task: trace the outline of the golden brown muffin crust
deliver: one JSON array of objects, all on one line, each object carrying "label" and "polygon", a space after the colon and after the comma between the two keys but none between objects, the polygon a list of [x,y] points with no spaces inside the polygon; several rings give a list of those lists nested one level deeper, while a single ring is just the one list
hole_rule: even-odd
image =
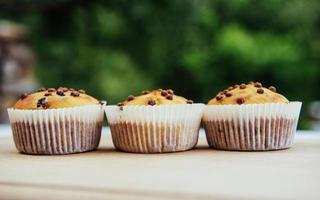
[{"label": "golden brown muffin crust", "polygon": [[62,108],[82,106],[89,105],[99,104],[98,100],[86,94],[84,90],[77,91],[71,88],[61,87],[57,89],[51,88],[47,89],[43,88],[39,89],[37,92],[30,94],[23,93],[20,98],[14,105],[13,108],[18,109],[47,109]]},{"label": "golden brown muffin crust", "polygon": [[173,90],[169,89],[168,90],[158,89],[159,90],[147,91],[148,90],[142,91],[142,92],[140,96],[136,96],[136,97],[132,95],[128,96],[127,100],[124,101],[118,104],[118,106],[125,106],[144,105],[149,105],[153,106],[153,105],[174,104],[189,104],[193,103],[193,101],[185,99],[184,97],[178,96],[174,94]]},{"label": "golden brown muffin crust", "polygon": [[208,102],[208,105],[213,105],[242,104],[253,104],[274,103],[289,103],[289,102],[285,97],[280,94],[276,92],[276,88],[273,86],[269,87],[268,89],[263,87],[261,83],[257,82],[249,82],[248,84],[244,84],[236,85],[232,86],[227,89],[223,91],[218,93],[216,97],[212,99]]}]

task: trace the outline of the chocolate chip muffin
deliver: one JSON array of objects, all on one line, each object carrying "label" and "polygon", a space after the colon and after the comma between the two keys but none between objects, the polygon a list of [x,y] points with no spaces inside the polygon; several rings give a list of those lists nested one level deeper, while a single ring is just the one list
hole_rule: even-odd
[{"label": "chocolate chip muffin", "polygon": [[84,90],[75,90],[71,88],[59,87],[61,88],[40,88],[37,92],[30,94],[23,93],[19,100],[15,103],[13,107],[8,109],[9,118],[16,147],[20,152],[30,154],[64,154],[88,151],[96,149],[100,140],[103,117],[103,107],[98,100],[86,94]]},{"label": "chocolate chip muffin", "polygon": [[256,83],[251,82],[247,84],[241,84],[239,85],[237,84],[226,89],[218,93],[215,98],[211,99],[208,103],[208,105],[218,105],[239,104],[237,105],[246,104],[254,104],[277,103],[289,103],[289,101],[282,95],[276,92],[276,88],[274,86],[270,86],[268,89],[263,87],[261,83],[258,82]]},{"label": "chocolate chip muffin", "polygon": [[119,103],[118,106],[148,105],[159,105],[180,104],[192,104],[193,102],[192,100],[188,100],[183,97],[175,95],[172,89],[165,90],[159,89],[158,90],[148,91],[146,90],[141,92],[141,95],[136,97],[132,95],[127,96],[129,97],[124,101]]},{"label": "chocolate chip muffin", "polygon": [[247,84],[238,84],[230,87],[220,92],[212,99],[208,103],[205,109],[203,117],[203,122],[205,129],[207,140],[210,147],[218,149],[230,150],[255,151],[273,150],[289,148],[292,145],[301,107],[301,102],[290,102],[282,95],[277,92],[275,87],[264,88],[260,82],[250,82]]},{"label": "chocolate chip muffin", "polygon": [[157,89],[159,90],[147,91],[143,91],[141,95],[137,96],[130,95],[127,99],[116,106],[107,106],[105,110],[109,123],[114,145],[119,150],[128,152],[145,153],[151,153],[172,152],[188,150],[192,148],[197,144],[200,124],[204,105],[202,104],[194,104],[192,101],[180,96],[175,95],[173,91],[169,89],[170,90]]}]

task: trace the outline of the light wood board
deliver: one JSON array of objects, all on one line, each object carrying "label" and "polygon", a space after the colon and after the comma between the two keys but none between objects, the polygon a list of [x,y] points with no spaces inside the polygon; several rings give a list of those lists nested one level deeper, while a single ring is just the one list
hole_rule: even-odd
[{"label": "light wood board", "polygon": [[263,152],[231,152],[208,149],[205,137],[201,136],[197,148],[188,152],[157,154],[137,154],[118,152],[113,147],[110,134],[104,133],[98,151],[60,156],[34,156],[21,154],[16,151],[11,137],[0,139],[0,199],[142,199],[274,199],[320,199],[320,134],[307,137],[297,136],[293,147],[287,150]]}]

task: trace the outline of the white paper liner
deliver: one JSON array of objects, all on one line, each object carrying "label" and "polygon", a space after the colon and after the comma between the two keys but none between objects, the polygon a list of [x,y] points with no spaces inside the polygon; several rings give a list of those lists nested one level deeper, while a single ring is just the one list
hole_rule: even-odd
[{"label": "white paper liner", "polygon": [[80,152],[92,150],[97,148],[100,140],[102,126],[104,114],[104,106],[100,105],[90,105],[88,106],[55,109],[37,110],[26,110],[9,108],[8,113],[14,140],[16,147],[20,152],[30,154],[64,154]]},{"label": "white paper liner", "polygon": [[118,106],[106,106],[105,110],[110,127],[113,141],[114,144],[117,149],[128,152],[147,153],[152,153],[171,152],[188,150],[192,148],[197,144],[200,124],[204,107],[204,104],[177,104],[175,105],[141,106],[124,106],[122,111]]},{"label": "white paper liner", "polygon": [[219,149],[232,150],[255,151],[273,150],[289,148],[293,143],[294,137],[296,130],[302,102],[291,102],[287,104],[281,103],[259,104],[233,105],[207,105],[204,111],[203,118],[203,122],[205,129],[207,140],[210,147]]}]

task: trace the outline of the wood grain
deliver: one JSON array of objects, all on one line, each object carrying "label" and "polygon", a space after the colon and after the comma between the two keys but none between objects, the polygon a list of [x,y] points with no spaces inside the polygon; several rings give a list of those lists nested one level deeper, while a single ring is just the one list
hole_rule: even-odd
[{"label": "wood grain", "polygon": [[293,148],[287,150],[263,152],[240,152],[212,150],[208,148],[204,137],[201,136],[197,148],[188,152],[156,154],[138,154],[118,152],[113,147],[109,134],[104,133],[99,150],[86,153],[58,156],[36,156],[20,154],[16,150],[11,138],[0,138],[0,199],[7,199],[271,199],[320,199],[320,134],[308,137],[297,137]]}]

